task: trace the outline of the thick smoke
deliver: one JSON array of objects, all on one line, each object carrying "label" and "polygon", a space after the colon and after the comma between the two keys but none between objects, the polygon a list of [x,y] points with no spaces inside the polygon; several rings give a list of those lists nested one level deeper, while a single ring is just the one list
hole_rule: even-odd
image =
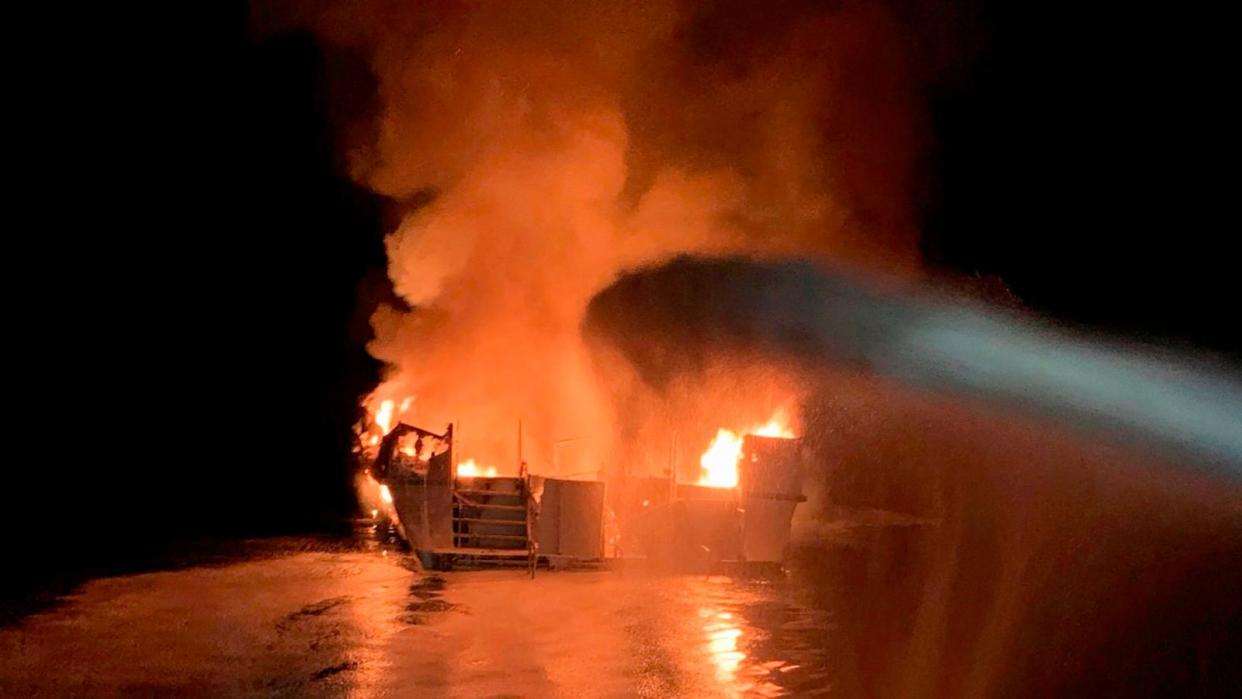
[{"label": "thick smoke", "polygon": [[[917,269],[916,178],[923,126],[920,87],[942,62],[925,36],[914,42],[908,29],[917,4],[781,2],[443,2],[419,3],[363,0],[324,4],[261,5],[254,18],[260,26],[308,26],[329,43],[366,54],[377,79],[378,101],[370,142],[354,142],[347,163],[354,178],[399,201],[416,201],[387,241],[390,278],[408,308],[381,307],[374,316],[373,354],[392,368],[371,400],[414,398],[404,419],[434,427],[457,420],[464,455],[511,468],[518,419],[524,424],[526,456],[542,471],[558,460],[555,443],[576,444],[562,472],[600,461],[617,441],[615,387],[602,390],[611,370],[589,360],[579,332],[587,302],[622,271],[685,253],[802,256],[907,272]],[[772,400],[750,401],[751,420],[781,404],[772,388]]]}]

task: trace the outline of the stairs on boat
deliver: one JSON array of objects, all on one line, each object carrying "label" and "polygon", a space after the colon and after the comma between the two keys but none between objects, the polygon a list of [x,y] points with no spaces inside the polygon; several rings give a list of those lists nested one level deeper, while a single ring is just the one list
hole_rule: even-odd
[{"label": "stairs on boat", "polygon": [[453,547],[451,551],[455,565],[465,564],[496,566],[507,565],[528,566],[534,559],[535,555],[530,536],[530,522],[527,505],[527,487],[524,479],[512,477],[476,477],[455,479],[453,484],[452,533]]}]

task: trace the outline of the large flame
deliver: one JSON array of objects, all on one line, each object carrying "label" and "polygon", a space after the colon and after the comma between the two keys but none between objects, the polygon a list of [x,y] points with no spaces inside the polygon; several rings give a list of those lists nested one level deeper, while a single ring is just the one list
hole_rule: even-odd
[{"label": "large flame", "polygon": [[697,484],[710,487],[727,488],[737,487],[738,481],[738,464],[741,454],[743,438],[733,431],[721,428],[709,447],[700,458],[702,472]]},{"label": "large flame", "polygon": [[700,459],[701,473],[696,485],[720,488],[736,488],[739,481],[738,463],[742,453],[744,434],[751,434],[759,436],[791,438],[795,436],[789,425],[787,413],[779,410],[768,422],[744,431],[740,434],[722,427]]}]

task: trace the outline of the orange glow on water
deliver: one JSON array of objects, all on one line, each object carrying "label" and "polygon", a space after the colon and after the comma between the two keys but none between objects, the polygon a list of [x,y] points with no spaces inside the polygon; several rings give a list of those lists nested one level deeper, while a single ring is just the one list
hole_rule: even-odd
[{"label": "orange glow on water", "polygon": [[706,644],[707,655],[714,667],[717,680],[726,685],[732,684],[736,678],[739,666],[747,656],[739,648],[739,641],[743,635],[743,631],[733,619],[731,612],[719,612],[709,609],[702,609],[699,616],[707,618],[703,628]]}]

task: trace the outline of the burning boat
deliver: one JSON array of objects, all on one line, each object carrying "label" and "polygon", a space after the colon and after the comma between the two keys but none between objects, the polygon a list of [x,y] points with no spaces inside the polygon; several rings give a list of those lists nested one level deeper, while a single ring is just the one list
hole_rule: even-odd
[{"label": "burning boat", "polygon": [[[604,483],[597,481],[581,481],[534,476],[524,472],[515,477],[495,475],[494,469],[481,471],[470,461],[455,465],[452,425],[441,434],[403,423],[398,423],[382,440],[371,472],[387,491],[404,537],[425,567],[435,569],[484,565],[526,565],[532,573],[540,562],[549,566],[601,563],[604,558]],[[413,436],[413,444],[401,444]]]},{"label": "burning boat", "polygon": [[706,473],[697,483],[678,483],[675,477],[638,479],[631,481],[626,509],[629,538],[642,556],[674,566],[712,569],[721,565],[753,567],[781,567],[788,542],[795,507],[806,499],[801,490],[801,441],[792,437],[755,434],[737,436],[724,429],[703,458]]},{"label": "burning boat", "polygon": [[455,462],[452,425],[439,433],[399,422],[379,440],[371,469],[395,515],[400,531],[425,568],[436,569],[488,566],[526,566],[532,574],[541,565],[551,568],[601,564],[616,558],[646,558],[676,567],[709,568],[731,564],[779,567],[783,560],[795,508],[802,500],[801,442],[786,430],[765,426],[741,435],[722,429],[701,459],[702,475],[696,483],[679,483],[672,468],[664,477],[617,478],[610,493],[601,480],[577,480],[529,474],[523,462],[516,476],[500,476],[494,468],[481,468],[471,460]]}]

